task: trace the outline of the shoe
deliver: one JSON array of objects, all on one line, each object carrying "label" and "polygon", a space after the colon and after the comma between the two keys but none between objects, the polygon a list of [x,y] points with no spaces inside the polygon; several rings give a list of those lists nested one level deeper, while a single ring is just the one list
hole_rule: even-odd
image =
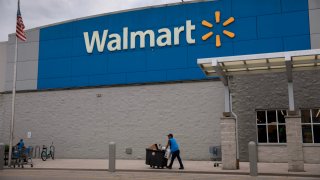
[{"label": "shoe", "polygon": [[172,167],[171,166],[167,166],[167,169],[172,169]]},{"label": "shoe", "polygon": [[185,168],[183,167],[178,168],[181,170],[182,170]]}]

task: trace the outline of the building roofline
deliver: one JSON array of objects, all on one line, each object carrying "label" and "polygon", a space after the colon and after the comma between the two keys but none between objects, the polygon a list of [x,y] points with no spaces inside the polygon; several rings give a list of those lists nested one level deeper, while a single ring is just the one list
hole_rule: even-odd
[{"label": "building roofline", "polygon": [[[178,80],[174,81],[154,82],[135,83],[131,84],[120,84],[108,85],[88,86],[77,87],[59,88],[42,89],[24,90],[17,90],[16,93],[21,93],[48,92],[61,91],[65,91],[91,89],[109,88],[113,88],[132,87],[143,86],[162,85],[170,85],[175,84],[192,83],[209,82],[216,81],[220,81],[218,77],[216,78],[205,78],[197,80]],[[12,92],[12,90],[8,90],[10,91],[6,91],[0,92],[0,95],[9,94],[13,93]]]}]

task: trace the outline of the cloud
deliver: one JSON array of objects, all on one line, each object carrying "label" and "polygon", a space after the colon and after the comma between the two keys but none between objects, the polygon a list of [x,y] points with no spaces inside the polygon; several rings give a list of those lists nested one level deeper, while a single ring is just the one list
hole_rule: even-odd
[{"label": "cloud", "polygon": [[[21,11],[24,23],[27,29],[29,29],[50,24],[68,20],[78,18],[94,15],[122,10],[155,5],[173,3],[181,1],[179,0],[21,0]],[[8,35],[15,32],[16,19],[17,5],[17,1],[13,0],[0,0],[0,22],[1,26],[0,37],[0,41],[7,41]]]}]

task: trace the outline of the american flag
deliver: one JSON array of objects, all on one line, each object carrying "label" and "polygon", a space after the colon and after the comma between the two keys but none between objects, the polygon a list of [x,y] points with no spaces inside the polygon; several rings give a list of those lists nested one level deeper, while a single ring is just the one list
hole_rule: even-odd
[{"label": "american flag", "polygon": [[26,39],[26,35],[24,31],[25,26],[24,25],[21,14],[20,9],[20,0],[18,0],[18,4],[17,17],[16,32],[16,34],[17,38],[18,38],[23,41],[24,41],[28,40]]}]

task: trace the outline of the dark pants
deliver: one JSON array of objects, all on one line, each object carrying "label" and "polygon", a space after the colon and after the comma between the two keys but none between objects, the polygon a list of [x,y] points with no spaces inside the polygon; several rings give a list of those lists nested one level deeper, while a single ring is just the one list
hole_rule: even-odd
[{"label": "dark pants", "polygon": [[177,156],[177,158],[178,159],[180,166],[180,168],[183,168],[184,167],[182,163],[182,161],[180,157],[180,150],[176,150],[178,151],[172,152],[172,154],[171,161],[169,166],[167,167],[172,167],[174,161]]}]

